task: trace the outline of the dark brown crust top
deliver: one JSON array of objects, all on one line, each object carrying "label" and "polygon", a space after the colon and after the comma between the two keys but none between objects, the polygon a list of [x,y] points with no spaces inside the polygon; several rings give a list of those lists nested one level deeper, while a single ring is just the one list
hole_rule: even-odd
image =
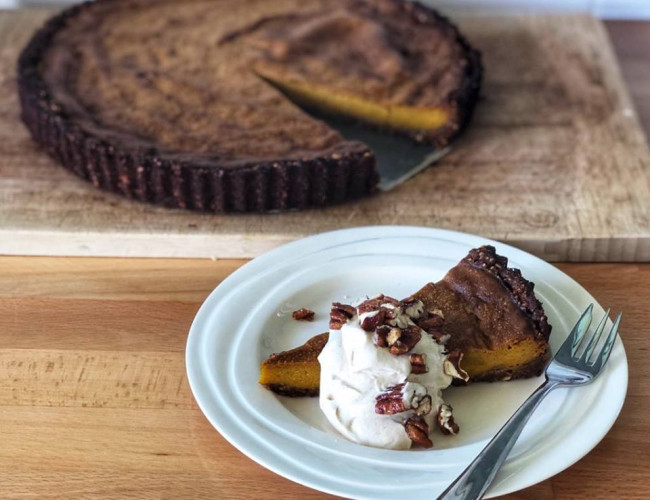
[{"label": "dark brown crust top", "polygon": [[496,277],[503,286],[509,291],[511,299],[533,324],[538,336],[546,342],[548,342],[551,330],[548,320],[541,303],[537,298],[534,292],[534,284],[523,277],[520,269],[509,268],[507,257],[498,255],[493,246],[488,245],[472,249],[462,262],[466,262],[475,267],[484,269]]},{"label": "dark brown crust top", "polygon": [[437,138],[433,138],[433,142],[438,146],[445,146],[465,130],[474,112],[479,96],[483,75],[483,66],[480,52],[473,48],[448,17],[442,15],[434,9],[424,6],[417,2],[412,2],[414,16],[425,16],[438,23],[447,24],[454,32],[456,40],[465,52],[466,56],[465,76],[460,87],[455,90],[448,98],[449,106],[455,111],[457,119],[445,127],[439,130]]},{"label": "dark brown crust top", "polygon": [[309,339],[305,344],[289,350],[273,354],[261,364],[268,366],[281,365],[286,363],[305,362],[314,362],[326,344],[329,338],[329,332],[325,332],[317,335]]},{"label": "dark brown crust top", "polygon": [[[362,143],[344,142],[317,157],[274,161],[244,161],[235,165],[198,157],[163,154],[154,147],[146,148],[130,146],[90,132],[77,124],[62,104],[56,101],[39,71],[39,67],[55,35],[77,16],[89,9],[95,2],[87,2],[70,8],[49,20],[31,39],[18,60],[18,86],[23,119],[34,139],[51,156],[69,170],[97,187],[140,201],[178,208],[215,212],[264,212],[317,207],[361,197],[375,191],[378,180],[374,155]],[[482,71],[479,56],[458,33],[458,40],[467,51],[467,78],[449,100],[458,109],[458,120],[440,133],[442,137],[452,138],[468,123],[478,96]],[[413,3],[413,12],[448,22],[430,9]],[[118,0],[99,0],[108,5]]]}]

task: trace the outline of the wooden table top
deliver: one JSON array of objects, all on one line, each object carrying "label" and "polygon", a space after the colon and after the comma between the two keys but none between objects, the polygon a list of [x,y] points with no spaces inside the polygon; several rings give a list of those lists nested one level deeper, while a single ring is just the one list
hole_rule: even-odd
[{"label": "wooden table top", "polygon": [[[299,486],[255,464],[227,443],[204,418],[193,399],[185,376],[184,347],[191,320],[207,295],[219,282],[246,261],[0,257],[0,418],[0,490],[2,498],[136,498],[321,499],[333,497]],[[650,498],[650,418],[650,370],[647,358],[650,345],[650,264],[559,264],[561,268],[588,289],[601,304],[626,312],[620,332],[628,355],[630,380],[626,402],[620,417],[607,437],[588,455],[566,471],[538,485],[505,498],[516,499]],[[650,131],[650,67],[645,50],[650,43],[650,23],[607,23],[646,131]]]},{"label": "wooden table top", "polygon": [[[184,348],[191,321],[208,292],[245,261],[0,257],[0,436],[0,489],[2,497],[201,498],[319,499],[331,497],[293,483],[261,467],[232,447],[211,427],[194,402],[185,373]],[[558,266],[586,287],[601,304],[626,312],[621,330],[630,365],[630,383],[624,410],[610,433],[589,455],[564,472],[547,481],[508,498],[545,499],[568,498],[638,498],[650,496],[647,467],[650,462],[650,369],[646,359],[650,342],[650,265],[614,264],[565,264]]]}]

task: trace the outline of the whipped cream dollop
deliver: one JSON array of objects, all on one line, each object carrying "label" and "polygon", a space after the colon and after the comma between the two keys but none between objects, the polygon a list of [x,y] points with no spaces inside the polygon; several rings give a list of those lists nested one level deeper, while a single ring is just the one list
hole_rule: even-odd
[{"label": "whipped cream dollop", "polygon": [[425,310],[422,302],[412,298],[399,302],[389,297],[380,296],[365,301],[355,307],[336,303],[332,306],[329,339],[319,357],[321,371],[319,405],[322,411],[338,432],[351,441],[368,446],[400,450],[409,449],[414,442],[425,447],[433,445],[428,437],[431,430],[438,429],[445,434],[455,434],[459,427],[454,423],[451,407],[442,399],[442,390],[450,385],[454,377],[467,378],[459,365],[460,356],[454,352],[452,357],[446,351],[440,325],[443,319],[440,312],[431,313]]}]

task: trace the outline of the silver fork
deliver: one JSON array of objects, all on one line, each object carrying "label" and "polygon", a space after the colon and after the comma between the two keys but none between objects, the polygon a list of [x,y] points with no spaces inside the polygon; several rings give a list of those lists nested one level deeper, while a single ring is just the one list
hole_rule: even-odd
[{"label": "silver fork", "polygon": [[449,487],[439,496],[438,500],[460,499],[465,500],[472,500],[481,498],[493,480],[515,443],[533,412],[548,393],[558,387],[577,386],[587,384],[596,378],[608,360],[615,341],[622,313],[618,314],[605,342],[598,353],[593,355],[605,327],[609,314],[608,310],[590,337],[584,350],[579,351],[592,320],[593,303],[584,312],[563,344],[547,367],[545,372],[546,380],[520,407],[499,431],[477,457]]}]

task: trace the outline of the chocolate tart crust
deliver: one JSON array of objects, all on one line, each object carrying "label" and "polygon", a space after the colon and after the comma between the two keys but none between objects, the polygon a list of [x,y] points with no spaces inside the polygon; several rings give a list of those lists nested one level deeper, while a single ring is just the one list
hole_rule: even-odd
[{"label": "chocolate tart crust", "polygon": [[[375,192],[378,179],[374,155],[364,144],[347,141],[326,151],[314,158],[271,161],[246,160],[236,165],[189,158],[177,159],[160,153],[154,148],[132,148],[89,132],[78,125],[62,105],[55,100],[38,68],[55,35],[96,2],[87,2],[69,8],[49,20],[32,38],[19,57],[17,72],[18,88],[23,120],[35,141],[52,157],[73,173],[97,187],[135,200],[169,207],[219,213],[228,212],[270,212],[323,206],[358,198]],[[458,111],[458,121],[449,125],[450,129],[440,131],[441,136],[454,137],[466,126],[478,97],[482,71],[479,53],[471,48],[454,27],[459,42],[467,51],[466,79],[449,101]],[[413,3],[413,11],[448,22],[432,10]],[[98,0],[108,5],[118,0]]]},{"label": "chocolate tart crust", "polygon": [[319,388],[313,389],[301,389],[281,384],[268,384],[263,386],[275,393],[283,396],[292,397],[315,397],[319,395]]}]

